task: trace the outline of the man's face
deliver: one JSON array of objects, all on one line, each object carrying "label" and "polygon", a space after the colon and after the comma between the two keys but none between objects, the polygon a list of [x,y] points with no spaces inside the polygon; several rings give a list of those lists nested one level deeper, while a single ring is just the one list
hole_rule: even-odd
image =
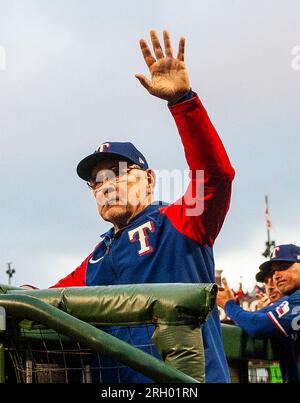
[{"label": "man's face", "polygon": [[270,274],[265,277],[264,281],[266,293],[272,303],[276,301],[282,297],[282,294],[278,288],[277,288],[272,274]]},{"label": "man's face", "polygon": [[147,172],[132,163],[121,161],[117,159],[110,159],[97,164],[92,170],[90,182],[96,185],[92,190],[94,196],[97,202],[97,206],[99,213],[104,220],[111,222],[119,228],[127,224],[128,220],[139,212],[148,204],[149,190],[149,182]]},{"label": "man's face", "polygon": [[276,285],[280,292],[284,294],[290,294],[294,292],[300,288],[300,263],[284,262],[272,262],[273,277]]}]

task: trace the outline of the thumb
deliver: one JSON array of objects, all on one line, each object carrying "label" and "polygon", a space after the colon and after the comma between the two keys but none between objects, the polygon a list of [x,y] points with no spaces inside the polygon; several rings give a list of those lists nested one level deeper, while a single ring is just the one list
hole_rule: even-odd
[{"label": "thumb", "polygon": [[135,76],[140,82],[148,91],[150,90],[152,85],[151,84],[151,80],[147,79],[147,77],[145,75],[141,74],[136,74]]}]

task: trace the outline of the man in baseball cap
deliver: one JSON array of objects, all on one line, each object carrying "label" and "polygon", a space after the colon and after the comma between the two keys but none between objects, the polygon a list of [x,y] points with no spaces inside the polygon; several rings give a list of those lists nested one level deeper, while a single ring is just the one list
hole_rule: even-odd
[{"label": "man in baseball cap", "polygon": [[[154,203],[152,199],[155,182],[154,172],[149,167],[144,155],[130,142],[105,142],[78,164],[77,170],[78,176],[87,182],[96,201],[99,215],[112,225],[101,237],[100,241],[90,255],[71,273],[53,286],[58,287],[158,283],[201,283],[214,282],[214,270],[213,245],[220,231],[230,205],[231,185],[235,173],[221,140],[198,96],[191,88],[188,72],[184,62],[185,46],[185,39],[180,37],[177,55],[174,55],[168,30],[163,32],[163,47],[156,32],[150,31],[153,53],[145,39],[140,39],[140,48],[151,77],[148,78],[142,74],[136,74],[136,78],[151,95],[165,100],[177,126],[185,155],[191,172],[190,182],[184,195],[170,204],[161,201]],[[202,328],[205,351],[205,372],[206,382],[230,382],[230,376],[223,346],[218,312],[216,307]],[[125,341],[129,341],[147,351],[151,351],[157,356],[149,338],[153,331],[153,327],[139,327],[127,329],[113,326],[112,330],[113,334]],[[150,382],[147,377],[126,367],[120,369],[117,363],[101,359],[101,365],[112,369],[105,371],[107,379],[102,382]],[[165,147],[164,141],[160,141],[157,147]]]},{"label": "man in baseball cap", "polygon": [[96,199],[98,211],[103,220],[113,223],[115,229],[115,233],[122,229],[134,217],[143,211],[154,200],[152,199],[155,182],[155,174],[153,170],[149,168],[146,159],[140,151],[130,142],[104,142],[92,153],[79,162],[77,168],[77,172],[80,178],[86,181]]},{"label": "man in baseball cap", "polygon": [[142,153],[130,142],[104,142],[90,155],[85,158],[78,164],[77,168],[77,172],[80,178],[87,181],[91,178],[91,173],[93,168],[99,163],[106,160],[119,158],[122,160],[130,162],[139,166],[145,170],[149,168],[146,160]]},{"label": "man in baseball cap", "polygon": [[288,294],[299,288],[300,290],[300,247],[293,244],[285,244],[274,247],[271,254],[270,259],[259,266],[259,271],[256,275],[256,281],[263,282],[266,275],[273,275],[274,280],[279,290],[284,294]]},{"label": "man in baseball cap", "polygon": [[254,312],[248,312],[243,310],[236,302],[233,294],[225,281],[224,288],[218,292],[218,304],[223,307],[227,315],[240,327],[248,333],[251,337],[258,338],[273,338],[280,343],[280,361],[284,382],[289,383],[300,383],[300,309],[300,247],[292,244],[279,245],[274,248],[271,255],[270,260],[259,266],[260,271],[256,276],[256,280],[261,282],[268,278],[273,279],[275,285],[283,295],[280,299],[265,307]]}]

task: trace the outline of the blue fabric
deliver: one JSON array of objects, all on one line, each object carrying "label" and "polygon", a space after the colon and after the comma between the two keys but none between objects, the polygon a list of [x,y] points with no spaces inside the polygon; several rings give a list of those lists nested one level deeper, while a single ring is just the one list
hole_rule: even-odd
[{"label": "blue fabric", "polygon": [[227,315],[240,327],[247,332],[250,336],[260,338],[274,337],[280,341],[282,350],[280,353],[282,366],[284,369],[284,378],[287,383],[300,383],[300,293],[300,289],[289,296],[285,296],[268,307],[252,312],[245,312],[234,300],[230,300],[226,303],[224,308]]},{"label": "blue fabric", "polygon": [[300,262],[300,247],[292,244],[286,244],[284,245],[279,245],[275,247],[272,249],[272,253],[269,261],[265,262],[259,266],[260,271],[264,273],[269,273],[272,268],[272,263],[275,262]]},{"label": "blue fabric", "polygon": [[[177,231],[170,221],[159,209],[167,204],[161,202],[150,205],[138,215],[125,227],[114,236],[113,228],[101,236],[104,238],[96,248],[87,266],[86,279],[86,286],[101,285],[107,285],[153,283],[211,283],[215,282],[214,273],[214,262],[212,248],[204,246]],[[203,334],[205,350],[207,382],[230,382],[230,378],[222,342],[220,323],[217,309],[215,308],[213,313],[203,327]],[[147,244],[151,250],[144,254],[138,255],[141,247],[138,237],[132,243],[129,236],[130,231],[150,221],[153,231],[147,231]],[[149,338],[141,337],[138,328],[135,333],[130,336],[134,344],[150,344]],[[127,382],[138,382],[141,378],[136,372],[128,368],[124,375]],[[128,339],[129,335],[125,333],[119,336],[124,340]],[[146,382],[145,377],[141,381]]]},{"label": "blue fabric", "polygon": [[192,90],[191,88],[190,90],[183,95],[175,104],[177,104],[188,100],[194,97],[195,95],[195,94]]},{"label": "blue fabric", "polygon": [[114,157],[129,161],[138,165],[143,169],[148,169],[148,164],[145,157],[143,155],[132,143],[128,142],[105,142],[100,145],[94,153],[86,157],[80,161],[77,167],[77,173],[79,177],[87,181],[91,178],[91,174],[93,167],[102,161],[110,157]]},{"label": "blue fabric", "polygon": [[[251,337],[256,338],[266,338],[278,333],[278,332],[272,321],[266,314],[266,312],[259,310],[252,312],[248,312],[243,309],[233,300],[229,300],[226,304],[224,308],[225,312],[236,324],[248,333]],[[268,310],[269,312],[271,307],[270,306]]]}]

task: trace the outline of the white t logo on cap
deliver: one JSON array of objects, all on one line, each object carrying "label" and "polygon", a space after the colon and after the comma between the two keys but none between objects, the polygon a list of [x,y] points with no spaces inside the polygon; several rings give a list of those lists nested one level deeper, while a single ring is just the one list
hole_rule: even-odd
[{"label": "white t logo on cap", "polygon": [[279,247],[275,247],[272,252],[271,257],[271,259],[275,259],[277,256],[276,252],[280,250],[280,248]]},{"label": "white t logo on cap", "polygon": [[110,143],[104,143],[102,144],[98,147],[96,151],[98,152],[102,152],[106,150],[106,149],[110,147]]}]

